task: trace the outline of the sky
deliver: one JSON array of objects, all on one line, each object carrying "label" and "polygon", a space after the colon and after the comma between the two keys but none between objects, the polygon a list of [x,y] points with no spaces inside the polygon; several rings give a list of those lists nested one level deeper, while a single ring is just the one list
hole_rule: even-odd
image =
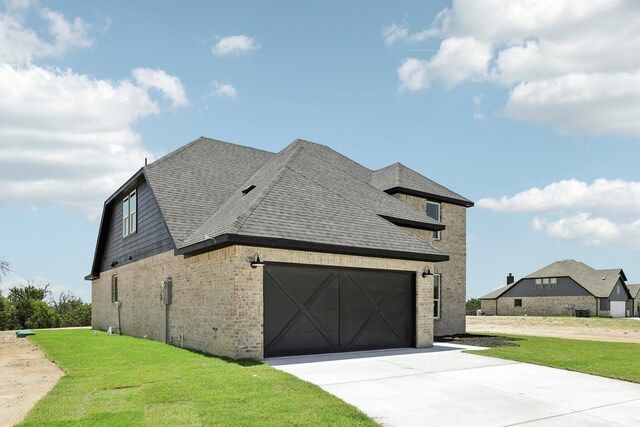
[{"label": "sky", "polygon": [[1,291],[22,283],[52,284],[54,295],[65,290],[90,301],[90,283],[82,279],[90,272],[103,202],[143,165],[201,136],[277,152],[297,138],[325,144],[372,170],[399,162],[476,202],[467,212],[467,297],[479,297],[503,285],[509,272],[519,278],[559,259],[575,259],[597,268],[623,268],[630,283],[640,283],[640,179],[640,1],[567,0],[353,1],[123,2],[10,0],[0,4],[0,259],[10,262],[12,272],[0,282]]}]

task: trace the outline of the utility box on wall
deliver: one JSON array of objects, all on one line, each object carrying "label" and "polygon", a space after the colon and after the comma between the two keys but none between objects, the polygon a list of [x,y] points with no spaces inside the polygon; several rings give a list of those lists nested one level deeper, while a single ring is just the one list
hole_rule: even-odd
[{"label": "utility box on wall", "polygon": [[172,301],[172,279],[173,278],[169,277],[168,278],[162,281],[162,292],[161,296],[162,300],[165,305],[170,305]]}]

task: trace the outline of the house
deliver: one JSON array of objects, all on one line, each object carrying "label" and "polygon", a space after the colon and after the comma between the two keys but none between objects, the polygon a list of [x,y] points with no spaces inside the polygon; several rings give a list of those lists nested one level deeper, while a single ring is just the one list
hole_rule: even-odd
[{"label": "house", "polygon": [[640,284],[628,284],[627,287],[633,300],[632,309],[632,317],[640,317]]},{"label": "house", "polygon": [[323,145],[297,139],[277,154],[202,137],[146,166],[124,183],[105,203],[91,273],[85,278],[92,281],[92,326],[226,356],[260,358],[274,356],[432,345],[434,334],[453,334],[465,332],[466,244],[466,209],[474,203],[398,163],[374,172]]},{"label": "house", "polygon": [[480,298],[482,312],[487,315],[549,315],[553,316],[574,315],[576,310],[588,310],[590,316],[611,317],[626,317],[633,314],[632,298],[626,283],[627,279],[622,268],[597,270],[585,264],[574,260],[561,260],[553,263],[517,281],[509,274],[506,285]]}]

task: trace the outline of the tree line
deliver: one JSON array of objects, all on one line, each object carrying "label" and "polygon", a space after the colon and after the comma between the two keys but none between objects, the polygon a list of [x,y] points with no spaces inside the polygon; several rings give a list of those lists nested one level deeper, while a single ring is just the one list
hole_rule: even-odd
[{"label": "tree line", "polygon": [[[24,285],[11,287],[5,298],[0,291],[0,330],[4,330],[64,327],[89,326],[91,322],[91,304],[84,303],[82,299],[67,292],[62,292],[57,299],[50,292],[51,285],[37,285],[30,282]],[[6,261],[0,260],[0,279],[9,272],[9,265]]]}]

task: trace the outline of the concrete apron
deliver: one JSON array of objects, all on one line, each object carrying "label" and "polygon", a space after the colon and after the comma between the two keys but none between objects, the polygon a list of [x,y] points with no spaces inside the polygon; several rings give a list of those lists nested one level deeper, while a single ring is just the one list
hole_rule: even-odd
[{"label": "concrete apron", "polygon": [[405,349],[265,359],[265,363],[317,385],[361,410],[384,426],[486,426],[532,425],[539,426],[640,426],[640,384],[631,383],[557,369],[463,353],[464,346],[436,343],[432,349]]}]

